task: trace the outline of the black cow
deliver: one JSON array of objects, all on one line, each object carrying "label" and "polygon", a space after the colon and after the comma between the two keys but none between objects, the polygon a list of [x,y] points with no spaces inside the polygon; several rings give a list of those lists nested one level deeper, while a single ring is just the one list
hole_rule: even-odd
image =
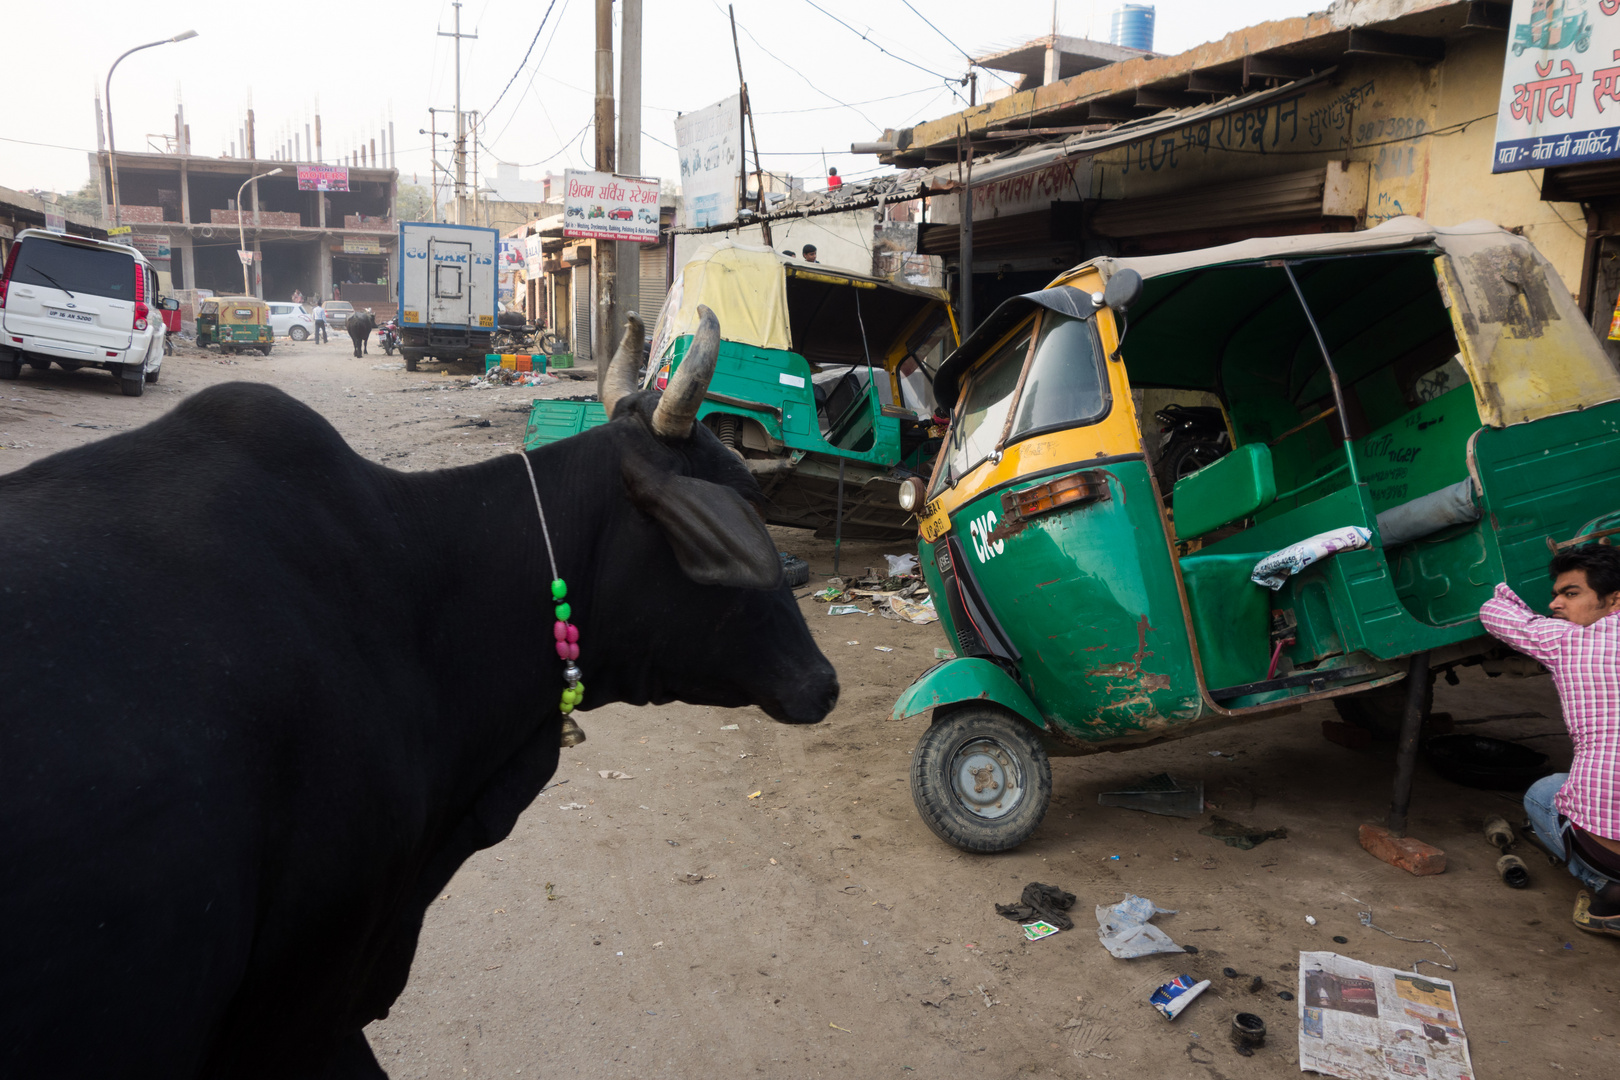
[{"label": "black cow", "polygon": [[364,352],[368,352],[369,337],[378,324],[371,310],[353,312],[346,321],[346,328],[353,342],[355,358],[361,358]]},{"label": "black cow", "polygon": [[[500,841],[556,769],[564,682],[552,638],[551,572],[526,469],[512,454],[446,472],[400,474],[361,458],[312,410],[273,388],[239,382],[202,391],[147,427],[49,457],[0,479],[0,532],[8,556],[0,583],[0,1076],[383,1077],[361,1028],[386,1014],[406,981],[425,910],[470,853]],[[713,369],[719,334],[711,316],[667,392],[626,392],[642,335],[636,323],[612,366],[611,423],[530,454],[580,643],[586,709],[611,702],[759,706],[779,722],[816,723],[833,707],[839,687],[782,581],[777,553],[752,506],[760,494],[740,460],[693,417]],[[502,552],[496,574],[485,557],[446,558],[447,551]]]}]

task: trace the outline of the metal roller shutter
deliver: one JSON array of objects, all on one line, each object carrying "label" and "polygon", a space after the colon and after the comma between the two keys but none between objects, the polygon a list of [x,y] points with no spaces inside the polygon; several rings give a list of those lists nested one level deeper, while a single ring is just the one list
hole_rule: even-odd
[{"label": "metal roller shutter", "polygon": [[593,320],[591,273],[589,265],[575,266],[571,272],[574,306],[574,317],[572,329],[572,340],[575,363],[579,364],[592,358],[591,347],[591,331]]},{"label": "metal roller shutter", "polygon": [[639,252],[639,313],[649,332],[662,306],[667,289],[665,273],[667,250],[663,245],[643,245]]}]

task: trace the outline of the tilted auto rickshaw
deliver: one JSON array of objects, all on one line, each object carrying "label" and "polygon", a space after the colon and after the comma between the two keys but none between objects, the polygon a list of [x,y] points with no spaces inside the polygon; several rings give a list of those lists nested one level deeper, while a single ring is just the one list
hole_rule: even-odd
[{"label": "tilted auto rickshaw", "polygon": [[[915,533],[910,514],[895,501],[900,481],[929,467],[938,438],[931,434],[933,402],[928,382],[956,337],[947,292],[785,258],[771,249],[725,241],[701,248],[679,273],[653,329],[646,385],[662,387],[691,344],[701,304],[716,312],[724,335],[717,366],[698,418],[744,458],[766,495],[765,519],[773,524],[811,528],[826,537],[909,540]],[[524,446],[532,449],[605,421],[599,403],[536,400]]]},{"label": "tilted auto rickshaw", "polygon": [[214,343],[224,352],[233,353],[253,349],[267,356],[271,353],[274,337],[270,321],[269,304],[252,296],[210,297],[200,303],[197,322],[197,341],[200,348]]},{"label": "tilted auto rickshaw", "polygon": [[[938,836],[969,851],[1007,850],[1029,836],[1044,816],[1052,792],[1048,754],[1131,748],[1332,699],[1348,719],[1402,725],[1402,755],[1412,754],[1435,674],[1465,663],[1504,668],[1515,659],[1483,632],[1475,613],[1502,580],[1532,605],[1546,603],[1550,551],[1620,532],[1620,375],[1549,263],[1524,239],[1483,223],[1441,229],[1402,217],[1366,232],[1262,239],[1207,250],[1145,258],[1097,259],[1002,305],[942,364],[933,386],[952,423],[928,484],[909,481],[901,499],[918,512],[920,560],[956,658],[930,668],[898,698],[894,718],[934,713],[913,757],[912,790],[920,812]],[[1156,482],[1133,396],[1147,388],[1213,396],[1226,416],[1232,451],[1163,492]]]}]

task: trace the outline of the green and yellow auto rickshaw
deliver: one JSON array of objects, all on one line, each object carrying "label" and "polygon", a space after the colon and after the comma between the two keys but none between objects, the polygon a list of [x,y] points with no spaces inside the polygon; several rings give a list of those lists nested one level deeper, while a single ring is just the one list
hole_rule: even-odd
[{"label": "green and yellow auto rickshaw", "polygon": [[[809,528],[826,537],[909,540],[916,534],[911,514],[896,503],[900,482],[929,468],[939,441],[934,429],[931,378],[956,338],[947,292],[787,258],[770,249],[724,241],[700,248],[679,272],[653,328],[645,385],[661,388],[691,344],[701,305],[715,311],[724,334],[714,375],[698,417],[745,460],[766,495],[765,518],[772,524]],[[605,421],[602,406],[594,402],[535,401],[524,446],[533,449]]]},{"label": "green and yellow auto rickshaw", "polygon": [[227,354],[255,349],[265,356],[270,355],[274,339],[268,303],[251,296],[208,297],[199,307],[197,329],[199,347],[214,344]]},{"label": "green and yellow auto rickshaw", "polygon": [[[1360,233],[1274,238],[1167,256],[1091,260],[1044,289],[1005,302],[941,365],[933,386],[952,423],[928,483],[908,481],[901,502],[919,514],[919,558],[956,657],[928,669],[897,700],[894,718],[934,714],[912,760],[913,799],[935,834],[968,851],[1006,850],[1030,836],[1046,812],[1052,788],[1048,754],[1131,748],[1332,699],[1348,720],[1401,729],[1406,781],[1435,674],[1469,663],[1507,669],[1515,659],[1484,634],[1475,613],[1502,580],[1533,605],[1547,597],[1549,551],[1620,533],[1620,375],[1549,263],[1524,239],[1483,223],[1441,229],[1404,217]],[[1229,428],[1231,452],[1161,491],[1138,409],[1141,395],[1218,402]]]}]

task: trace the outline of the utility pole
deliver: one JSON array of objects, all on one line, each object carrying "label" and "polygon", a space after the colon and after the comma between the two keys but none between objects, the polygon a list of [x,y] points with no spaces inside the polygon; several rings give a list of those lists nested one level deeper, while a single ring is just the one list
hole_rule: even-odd
[{"label": "utility pole", "polygon": [[460,30],[460,11],[463,4],[458,0],[452,0],[452,5],[455,9],[454,33],[438,32],[438,36],[448,36],[455,39],[455,112],[456,116],[455,139],[455,161],[456,167],[455,186],[456,224],[466,224],[466,132],[461,103],[461,84],[460,41],[464,38],[476,39],[477,33],[463,34]]},{"label": "utility pole", "polygon": [[[741,107],[748,126],[747,133],[753,143],[756,171],[756,211],[759,215],[763,242],[766,247],[772,247],[772,241],[769,224],[763,217],[764,205],[763,172],[760,162],[760,157],[746,81],[743,74],[733,8],[728,4],[728,14],[730,19],[739,79]],[[742,155],[743,191],[739,206],[746,196],[746,149]]]},{"label": "utility pole", "polygon": [[[618,125],[618,171],[623,175],[637,176],[641,175],[641,66],[642,0],[619,0],[621,12],[620,93]],[[645,245],[632,241],[620,241],[615,244],[617,269],[615,307],[621,320],[627,312],[638,311],[645,322],[650,323],[656,311],[640,311],[640,253]]]},{"label": "utility pole", "polygon": [[[595,105],[595,170],[604,173],[615,173],[615,122],[613,87],[612,0],[596,0]],[[596,316],[591,345],[598,372],[598,397],[613,349],[618,314],[615,303],[616,273],[616,246],[614,242],[599,241],[595,244],[594,291]]]},{"label": "utility pole", "polygon": [[973,329],[973,200],[972,175],[973,151],[970,132],[964,122],[958,145],[959,165],[965,167],[965,175],[960,192],[959,269],[958,290],[958,318],[961,336],[964,341]]}]

